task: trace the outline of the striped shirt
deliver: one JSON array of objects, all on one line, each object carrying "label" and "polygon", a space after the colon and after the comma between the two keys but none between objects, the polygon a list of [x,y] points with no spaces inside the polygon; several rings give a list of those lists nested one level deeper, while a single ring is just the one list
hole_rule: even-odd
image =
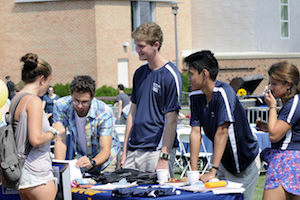
[{"label": "striped shirt", "polygon": [[282,120],[290,124],[292,127],[285,135],[281,140],[276,143],[272,143],[272,148],[284,150],[300,150],[300,102],[299,100],[300,94],[297,94],[291,99],[286,103],[283,106],[279,112],[278,117],[279,120]]},{"label": "striped shirt", "polygon": [[257,142],[251,131],[245,112],[234,91],[231,86],[224,82],[216,81],[211,101],[207,104],[205,95],[201,90],[190,92],[191,108],[191,116],[190,125],[194,127],[200,127],[202,126],[207,137],[213,142],[218,127],[228,121],[230,124],[228,131],[228,139],[224,153],[221,161],[226,170],[234,174],[242,172],[250,165],[257,155],[259,150]]},{"label": "striped shirt", "polygon": [[[120,150],[121,146],[116,132],[113,127],[113,118],[112,109],[100,100],[93,98],[91,102],[90,109],[86,117],[86,122],[85,129],[87,144],[87,157],[92,158],[96,156],[101,150],[100,145],[100,136],[111,136],[114,138],[112,139],[111,154],[109,160],[99,167],[99,170],[103,170],[117,155]],[[66,146],[68,146],[67,160],[68,159],[78,158],[85,155],[82,150],[77,140],[78,136],[76,125],[75,112],[76,112],[73,106],[73,105],[71,96],[63,97],[56,101],[54,105],[53,114],[53,118],[54,122],[59,121],[66,127],[66,131],[71,137],[70,144]]]},{"label": "striped shirt", "polygon": [[[134,75],[133,82],[133,87],[131,100],[136,106],[136,113],[134,118],[134,122],[132,127],[128,145],[128,149],[133,151],[137,149],[141,149],[147,151],[151,151],[160,149],[162,145],[162,141],[165,123],[165,115],[169,112],[178,112],[180,109],[180,101],[182,86],[181,76],[176,66],[170,62],[168,62],[162,67],[156,70],[151,70],[147,64],[144,65],[137,69]],[[174,140],[174,146],[178,146],[178,141]]]}]

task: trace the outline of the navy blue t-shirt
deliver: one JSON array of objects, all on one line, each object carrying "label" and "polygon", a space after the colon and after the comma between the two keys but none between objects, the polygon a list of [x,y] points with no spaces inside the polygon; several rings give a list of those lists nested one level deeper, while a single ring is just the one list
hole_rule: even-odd
[{"label": "navy blue t-shirt", "polygon": [[[133,80],[133,87],[131,100],[137,107],[131,132],[128,144],[128,149],[131,150],[141,149],[147,151],[151,151],[160,149],[162,145],[161,141],[165,122],[165,116],[168,112],[179,111],[180,109],[180,101],[182,86],[181,76],[176,66],[169,62],[165,65],[157,70],[150,70],[148,64],[143,65],[136,70]],[[178,146],[178,142],[176,139],[173,145]]]},{"label": "navy blue t-shirt", "polygon": [[45,112],[48,113],[53,113],[53,108],[55,101],[59,99],[59,96],[57,95],[53,98],[51,98],[47,95],[49,94],[47,94],[43,96],[42,100],[45,101]]},{"label": "navy blue t-shirt", "polygon": [[285,121],[291,125],[292,127],[285,135],[281,140],[276,143],[272,143],[272,148],[276,149],[287,150],[300,150],[300,102],[299,100],[300,94],[297,94],[291,99],[286,103],[283,106],[279,112],[279,114],[278,119],[281,120]]},{"label": "navy blue t-shirt", "polygon": [[200,90],[191,92],[190,96],[191,104],[191,116],[190,125],[193,127],[200,127],[202,126],[207,137],[213,142],[218,127],[226,122],[231,123],[228,130],[228,135],[229,135],[225,150],[221,161],[226,170],[234,174],[244,171],[256,157],[259,151],[258,143],[252,133],[247,119],[245,111],[231,86],[224,82],[216,81],[211,101],[210,101],[207,106],[205,94]]}]

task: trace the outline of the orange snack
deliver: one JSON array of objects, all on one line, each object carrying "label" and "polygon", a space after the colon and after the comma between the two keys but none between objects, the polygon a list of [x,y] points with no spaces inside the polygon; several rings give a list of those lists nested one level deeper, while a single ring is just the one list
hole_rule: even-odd
[{"label": "orange snack", "polygon": [[206,182],[205,185],[206,188],[212,188],[219,187],[223,187],[227,185],[227,182],[225,181],[219,181],[215,182]]}]

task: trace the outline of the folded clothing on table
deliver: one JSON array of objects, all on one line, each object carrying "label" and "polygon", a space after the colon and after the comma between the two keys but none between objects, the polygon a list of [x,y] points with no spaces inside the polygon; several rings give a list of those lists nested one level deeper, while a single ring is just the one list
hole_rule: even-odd
[{"label": "folded clothing on table", "polygon": [[175,189],[176,188],[160,188],[154,187],[148,186],[150,187],[143,187],[125,188],[119,188],[112,191],[112,196],[119,197],[157,197],[166,196],[177,195],[181,193],[180,191]]},{"label": "folded clothing on table", "polygon": [[96,175],[92,175],[91,178],[95,180],[97,183],[101,183],[103,184],[117,182],[124,178],[130,183],[135,182],[140,185],[143,184],[155,184],[157,181],[157,177],[156,172],[143,172],[138,170],[125,168],[117,169],[117,170],[113,172],[106,172],[102,174]]}]

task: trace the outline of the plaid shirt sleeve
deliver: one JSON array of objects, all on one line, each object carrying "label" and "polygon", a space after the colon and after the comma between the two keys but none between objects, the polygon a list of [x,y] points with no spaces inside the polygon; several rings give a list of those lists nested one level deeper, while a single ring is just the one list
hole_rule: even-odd
[{"label": "plaid shirt sleeve", "polygon": [[60,100],[55,103],[54,102],[53,111],[53,122],[55,123],[59,121],[65,126],[67,125],[66,123],[67,115],[66,117],[66,112],[63,111],[65,105],[68,104],[68,98],[61,98]]},{"label": "plaid shirt sleeve", "polygon": [[111,113],[110,113],[107,109],[104,114],[101,114],[102,116],[101,120],[98,121],[98,127],[100,127],[98,132],[99,136],[112,136],[113,130],[113,118]]}]

